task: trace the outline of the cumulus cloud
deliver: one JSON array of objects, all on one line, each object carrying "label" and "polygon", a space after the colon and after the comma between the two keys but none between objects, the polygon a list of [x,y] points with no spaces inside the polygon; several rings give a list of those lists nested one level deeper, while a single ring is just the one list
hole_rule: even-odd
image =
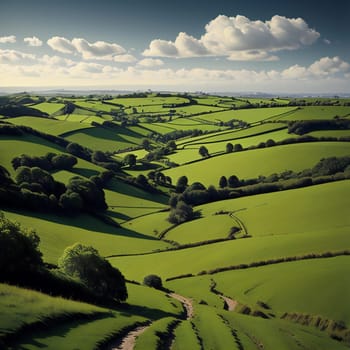
[{"label": "cumulus cloud", "polygon": [[103,59],[112,60],[113,56],[123,54],[125,53],[125,49],[119,45],[114,43],[109,43],[102,41],[98,41],[94,43],[90,43],[86,40],[81,38],[75,38],[71,41],[73,45],[79,53],[81,53],[84,59]]},{"label": "cumulus cloud", "polygon": [[149,68],[162,66],[164,63],[163,61],[159,59],[147,58],[142,60],[141,60],[136,64],[140,66]]},{"label": "cumulus cloud", "polygon": [[31,37],[28,37],[24,38],[24,42],[28,44],[30,46],[37,47],[42,46],[43,42],[38,38],[35,36]]},{"label": "cumulus cloud", "polygon": [[301,18],[289,18],[277,15],[273,16],[270,20],[265,22],[258,20],[254,21],[244,16],[229,17],[224,15],[219,15],[205,26],[205,33],[198,39],[183,32],[180,32],[174,41],[167,41],[159,39],[155,39],[149,44],[149,48],[144,51],[143,55],[148,56],[171,57],[193,57],[210,55],[215,56],[227,56],[233,59],[239,58],[239,60],[253,60],[255,55],[256,60],[276,60],[275,56],[270,56],[266,53],[284,50],[293,50],[303,46],[310,45],[316,41],[320,35],[316,30],[310,28],[306,22]]},{"label": "cumulus cloud", "polygon": [[310,65],[309,70],[309,71],[315,75],[322,76],[331,74],[335,74],[341,72],[345,72],[349,70],[350,64],[342,60],[337,56],[336,56],[332,58],[328,57],[324,57]]},{"label": "cumulus cloud", "polygon": [[97,41],[93,43],[88,42],[86,39],[80,38],[73,38],[72,40],[62,37],[55,36],[49,39],[47,43],[53,50],[64,53],[77,54],[81,54],[82,58],[88,60],[117,60],[116,57],[119,56],[124,55],[124,57],[120,57],[120,60],[125,62],[125,60],[131,60],[131,55],[125,57],[126,50],[118,44],[101,41]]},{"label": "cumulus cloud", "polygon": [[130,54],[121,54],[123,55],[118,55],[113,57],[113,59],[115,62],[126,63],[131,63],[136,61],[137,60],[136,57]]},{"label": "cumulus cloud", "polygon": [[15,50],[4,50],[0,49],[0,63],[10,64],[13,63],[18,63],[22,61],[25,61],[25,63],[30,63],[35,60],[36,56],[32,54],[23,53],[23,52]]},{"label": "cumulus cloud", "polygon": [[1,44],[6,43],[15,43],[16,41],[16,36],[12,35],[8,36],[4,36],[0,37],[0,42]]},{"label": "cumulus cloud", "polygon": [[63,37],[55,36],[47,40],[47,44],[54,50],[63,53],[73,53],[77,50],[76,49],[72,43],[71,42],[71,41]]},{"label": "cumulus cloud", "polygon": [[227,58],[228,60],[235,61],[276,61],[280,58],[274,55],[271,55],[265,51],[254,50],[251,50],[247,51],[236,51],[230,54]]}]

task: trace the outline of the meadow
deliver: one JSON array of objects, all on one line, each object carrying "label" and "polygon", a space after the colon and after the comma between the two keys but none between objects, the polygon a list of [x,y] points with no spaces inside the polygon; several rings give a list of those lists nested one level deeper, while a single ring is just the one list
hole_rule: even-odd
[{"label": "meadow", "polygon": [[[65,248],[77,242],[94,247],[104,259],[120,270],[127,282],[128,300],[119,304],[85,303],[0,283],[0,348],[29,349],[106,349],[121,343],[130,333],[142,326],[144,331],[136,340],[134,349],[199,349],[273,349],[346,350],[350,343],[350,307],[347,299],[350,292],[348,274],[350,259],[349,217],[350,195],[349,165],[302,187],[259,194],[247,191],[248,187],[223,188],[236,196],[208,198],[199,205],[188,204],[184,190],[176,186],[178,179],[186,175],[189,185],[200,182],[206,187],[213,185],[219,190],[219,177],[235,175],[244,180],[277,174],[286,175],[314,167],[322,158],[350,156],[349,129],[312,131],[309,135],[317,137],[335,137],[343,140],[290,143],[265,147],[266,140],[281,141],[299,136],[288,133],[288,121],[349,118],[350,108],[341,100],[271,98],[147,93],[126,96],[20,96],[8,96],[11,102],[20,106],[23,100],[32,108],[47,113],[50,117],[7,116],[1,120],[15,127],[21,125],[87,147],[84,160],[77,154],[77,164],[70,168],[49,170],[54,179],[67,186],[74,175],[96,184],[103,193],[106,209],[95,212],[91,207],[75,213],[59,210],[12,207],[5,202],[0,203],[5,217],[21,224],[23,228],[34,229],[40,238],[39,248],[48,267],[55,270]],[[0,136],[0,165],[6,168],[16,186],[16,173],[12,165],[12,159],[23,154],[42,156],[50,152],[68,155],[68,149],[55,139],[38,134],[15,135],[3,126]],[[183,220],[173,199],[188,205],[194,214],[179,223],[169,221],[170,207]],[[117,162],[107,174],[106,162],[91,162],[94,150]],[[144,278],[150,275],[160,276],[163,288],[157,289],[144,285]],[[240,144],[244,150],[227,153],[227,143]],[[136,165],[127,164],[125,156],[134,154],[137,159]],[[201,146],[206,146],[210,156],[205,158],[198,153]],[[319,106],[320,101],[335,102],[334,106]],[[228,298],[235,303],[234,309],[228,309]],[[112,177],[102,182],[103,172]],[[0,195],[8,189],[2,183]]]}]

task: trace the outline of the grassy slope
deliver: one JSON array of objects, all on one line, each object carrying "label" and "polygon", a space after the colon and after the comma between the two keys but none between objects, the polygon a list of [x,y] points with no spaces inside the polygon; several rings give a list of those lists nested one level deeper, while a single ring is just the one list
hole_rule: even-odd
[{"label": "grassy slope", "polygon": [[68,140],[72,142],[76,142],[87,147],[92,148],[92,144],[94,150],[111,151],[115,151],[126,148],[138,146],[141,141],[139,135],[131,133],[127,134],[120,131],[119,133],[109,129],[105,129],[100,127],[98,128],[93,128],[79,131],[72,133],[65,137]]},{"label": "grassy slope", "polygon": [[65,106],[64,105],[63,103],[54,103],[42,102],[44,103],[37,104],[31,107],[33,108],[49,114],[52,114],[58,111]]},{"label": "grassy slope", "polygon": [[91,305],[72,301],[57,297],[53,297],[33,291],[4,284],[0,284],[0,338],[8,333],[14,333],[24,325],[31,324],[49,318],[53,318],[66,315],[82,314],[87,315],[98,315],[106,312],[107,310]]},{"label": "grassy slope", "polygon": [[[324,142],[320,143],[311,143],[293,144],[262,149],[258,149],[228,154],[185,165],[167,170],[164,173],[175,181],[181,176],[186,175],[191,183],[198,181],[206,185],[212,184],[217,185],[221,176],[224,175],[228,177],[233,174],[242,179],[257,177],[261,175],[267,176],[273,173],[288,170],[299,171],[314,166],[322,157],[339,156],[349,155],[350,151],[350,147],[349,143],[343,142]],[[297,154],[301,155],[298,157],[294,156]],[[210,169],[210,171],[205,171],[205,169]]]},{"label": "grassy slope", "polygon": [[18,125],[23,125],[28,126],[40,131],[57,136],[61,135],[65,133],[79,130],[84,129],[91,127],[89,125],[76,122],[68,122],[61,120],[44,118],[24,117],[17,117],[6,120],[13,124]]},{"label": "grassy slope", "polygon": [[98,220],[86,215],[82,215],[72,218],[54,215],[55,214],[37,214],[35,215],[31,212],[12,212],[4,211],[7,217],[20,222],[26,227],[35,228],[41,240],[40,248],[44,255],[44,259],[49,262],[56,264],[58,258],[66,247],[78,242],[95,247],[103,256],[116,254],[131,253],[139,253],[166,248],[168,244],[145,235],[139,234],[129,229],[117,228],[105,224]]},{"label": "grassy slope", "polygon": [[311,350],[315,349],[320,350],[344,350],[348,348],[346,344],[335,341],[330,338],[324,333],[312,328],[302,326],[281,320],[265,320],[260,318],[241,315],[235,313],[221,312],[222,316],[226,319],[231,327],[236,330],[239,339],[244,349],[250,350],[263,349],[278,349],[299,350],[300,348]]},{"label": "grassy slope", "polygon": [[[245,211],[237,212],[236,215],[241,217],[248,229],[252,231],[253,237],[248,239],[242,239],[171,252],[167,252],[143,256],[112,258],[111,262],[117,266],[123,267],[126,274],[131,278],[140,279],[145,270],[152,271],[159,274],[164,278],[186,273],[197,273],[202,270],[286,256],[301,255],[312,252],[320,252],[342,250],[350,247],[350,239],[347,233],[349,225],[348,218],[344,213],[348,205],[349,180],[300,189],[256,196],[249,198],[255,198],[262,203],[270,203],[283,212],[283,201],[288,204],[288,197],[292,196],[295,206],[291,206],[289,210],[292,220],[280,221],[276,220],[278,213],[270,211],[268,215],[255,224],[255,217],[252,210],[251,216],[245,219],[241,216]],[[244,198],[218,202],[201,206],[204,215],[212,215],[214,211],[242,209],[238,201],[246,199]],[[332,228],[334,221],[325,215],[317,218],[317,210],[323,206],[335,215],[339,212],[339,221],[336,228]],[[305,212],[297,208],[303,201],[314,197],[321,203]],[[201,220],[197,220],[197,230],[201,231],[206,230],[207,225],[201,225]],[[298,220],[306,227],[296,230]],[[265,235],[265,226],[270,227],[270,235]],[[260,226],[260,231],[253,230],[254,225]],[[342,201],[334,201],[341,194]],[[295,226],[288,231],[288,223]],[[152,223],[152,214],[146,218]],[[308,222],[308,216],[315,218]],[[275,221],[277,227],[273,227]],[[321,227],[320,231],[314,231]],[[252,229],[248,226],[252,224]]]},{"label": "grassy slope", "polygon": [[[33,156],[42,156],[49,152],[58,153],[66,153],[62,148],[41,138],[30,135],[19,137],[8,137],[2,136],[0,139],[0,163],[8,169],[12,175],[15,173],[10,162],[13,158],[22,154],[27,154]],[[97,174],[104,169],[81,159],[78,159],[78,162],[73,171],[77,173],[81,173],[89,176]]]}]

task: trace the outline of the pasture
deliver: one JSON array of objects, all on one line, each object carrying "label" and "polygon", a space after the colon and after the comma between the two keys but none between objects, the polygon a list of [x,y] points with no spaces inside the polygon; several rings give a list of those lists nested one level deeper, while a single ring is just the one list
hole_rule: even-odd
[{"label": "pasture", "polygon": [[[188,177],[189,183],[198,181],[207,186],[212,184],[217,186],[220,178],[223,175],[228,177],[234,175],[241,179],[245,179],[257,177],[260,175],[268,176],[274,173],[279,173],[287,170],[298,171],[312,167],[322,158],[334,156],[344,156],[349,154],[349,144],[345,142],[318,142],[314,143],[305,143],[293,144],[264,148],[232,153],[204,159],[190,164],[185,164],[180,167],[171,168],[163,172],[170,177],[176,182],[178,178],[184,175]],[[301,157],[294,157],[297,153]],[[211,169],[207,172],[203,169]]]},{"label": "pasture", "polygon": [[[7,207],[5,202],[1,209],[7,218],[18,222],[24,227],[35,229],[40,239],[39,247],[45,262],[55,265],[66,247],[78,242],[93,247],[127,278],[128,300],[119,307],[107,308],[52,297],[36,292],[0,284],[0,348],[7,334],[13,334],[11,348],[35,349],[39,348],[62,349],[69,347],[79,349],[93,349],[113,338],[121,340],[127,331],[147,322],[146,331],[137,338],[135,349],[153,349],[163,346],[174,350],[187,349],[282,349],[346,350],[348,343],[331,339],[331,335],[312,326],[303,326],[281,318],[284,313],[297,313],[339,322],[350,329],[349,281],[346,277],[350,266],[350,258],[345,251],[350,249],[349,227],[350,179],[300,188],[217,201],[193,207],[196,219],[176,225],[169,222],[169,194],[176,189],[170,185],[159,184],[148,178],[159,191],[148,191],[131,183],[136,179],[122,179],[127,175],[147,175],[152,170],[159,170],[175,184],[181,176],[187,176],[189,184],[200,182],[207,187],[212,184],[218,189],[220,177],[235,175],[240,179],[249,179],[279,173],[298,172],[312,167],[323,158],[350,155],[349,143],[344,141],[317,141],[265,147],[262,143],[270,139],[276,142],[295,136],[288,134],[287,122],[295,120],[331,119],[350,116],[350,107],[342,105],[342,100],[334,106],[319,106],[317,99],[306,99],[299,104],[286,98],[234,97],[202,95],[147,94],[110,97],[94,95],[75,97],[64,96],[49,100],[26,97],[22,101],[51,116],[46,118],[30,117],[25,115],[4,120],[15,125],[27,125],[39,131],[64,138],[88,148],[107,152],[120,161],[129,153],[135,154],[140,161],[149,152],[141,147],[146,137],[155,155],[160,150],[159,158],[148,163],[139,161],[134,168],[125,165],[103,188],[108,209],[102,215],[86,211],[75,216],[59,211],[38,211]],[[15,174],[11,162],[13,158],[22,154],[41,156],[49,152],[66,153],[65,149],[40,137],[27,134],[15,136],[1,134],[0,139],[0,164],[8,168],[13,179]],[[70,171],[62,170],[52,172],[55,179],[67,184],[71,177],[79,175],[87,178],[106,170],[81,158]],[[169,289],[191,300],[194,314],[187,320],[183,304],[168,293]],[[142,285],[144,277],[153,274],[161,277],[165,290],[158,290]],[[318,137],[349,137],[349,130],[321,130],[309,134]],[[172,131],[183,138],[176,139],[177,150],[170,154],[161,155]],[[224,311],[225,302],[220,293],[239,303],[235,311]],[[59,116],[68,100],[75,105],[73,113]],[[227,143],[240,144],[245,150],[226,153]],[[202,158],[198,151],[202,145],[208,149],[210,157]],[[204,133],[195,137],[182,137],[195,129]],[[30,332],[20,333],[21,327],[39,324]],[[268,316],[268,320],[251,316],[258,310]],[[22,95],[9,98],[14,103],[21,103]],[[251,309],[251,315],[239,314],[246,306]],[[99,125],[108,120],[115,124]],[[224,124],[233,120],[233,125]]]}]

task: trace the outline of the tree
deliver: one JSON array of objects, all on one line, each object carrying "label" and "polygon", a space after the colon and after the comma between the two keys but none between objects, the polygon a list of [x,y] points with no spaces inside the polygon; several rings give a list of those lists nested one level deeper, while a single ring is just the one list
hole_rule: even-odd
[{"label": "tree", "polygon": [[82,199],[84,208],[90,210],[107,210],[107,204],[106,204],[104,191],[100,188],[98,188],[94,182],[89,180],[78,177],[74,177],[70,179],[70,180],[67,186],[67,192],[74,192],[80,195],[81,199]]},{"label": "tree", "polygon": [[151,275],[145,276],[143,280],[143,284],[150,287],[160,290],[164,289],[163,288],[162,281],[160,277],[156,275],[152,274]]},{"label": "tree", "polygon": [[176,205],[175,209],[172,209],[168,218],[169,223],[178,224],[188,221],[192,220],[194,217],[194,212],[192,206],[191,206],[187,204],[183,201],[178,201]]},{"label": "tree", "polygon": [[181,193],[185,190],[188,185],[188,178],[185,176],[181,176],[178,180],[176,186],[176,188],[175,189],[177,193]]},{"label": "tree", "polygon": [[63,254],[58,261],[58,265],[61,270],[69,276],[77,278],[97,295],[100,296],[115,299],[119,301],[124,301],[127,299],[128,295],[124,277],[120,271],[112,266],[107,260],[100,256],[97,250],[90,246],[85,246],[79,243],[75,243],[75,244],[66,248]]},{"label": "tree", "polygon": [[151,143],[149,139],[145,138],[141,141],[141,146],[147,151],[149,151],[151,148]]},{"label": "tree", "polygon": [[59,203],[60,207],[69,213],[75,214],[82,210],[83,206],[83,202],[81,197],[78,193],[74,192],[67,191],[60,196]]},{"label": "tree", "polygon": [[237,187],[238,187],[240,182],[237,176],[235,175],[231,175],[228,179],[228,186],[232,188]]},{"label": "tree", "polygon": [[235,144],[234,147],[234,152],[238,152],[243,150],[243,148],[241,144]]},{"label": "tree", "polygon": [[55,155],[51,160],[52,165],[55,169],[59,169],[70,170],[73,166],[77,164],[77,160],[75,156],[64,154],[58,154],[60,155]]},{"label": "tree", "polygon": [[39,237],[35,231],[29,231],[21,227],[21,224],[8,220],[0,211],[0,278],[3,282],[8,279],[17,278],[21,275],[38,269],[43,266],[42,255],[38,248],[40,241]]},{"label": "tree", "polygon": [[220,188],[224,188],[227,187],[228,184],[227,179],[225,176],[221,176],[220,180],[219,181],[219,186]]},{"label": "tree", "polygon": [[226,146],[226,153],[232,153],[234,148],[232,144],[233,143],[227,143]]},{"label": "tree", "polygon": [[136,155],[132,154],[129,154],[124,157],[124,164],[129,166],[131,168],[135,166],[136,164],[136,157],[137,159]]},{"label": "tree", "polygon": [[208,149],[204,146],[201,146],[199,149],[199,153],[203,158],[205,157],[209,157],[209,153]]}]

